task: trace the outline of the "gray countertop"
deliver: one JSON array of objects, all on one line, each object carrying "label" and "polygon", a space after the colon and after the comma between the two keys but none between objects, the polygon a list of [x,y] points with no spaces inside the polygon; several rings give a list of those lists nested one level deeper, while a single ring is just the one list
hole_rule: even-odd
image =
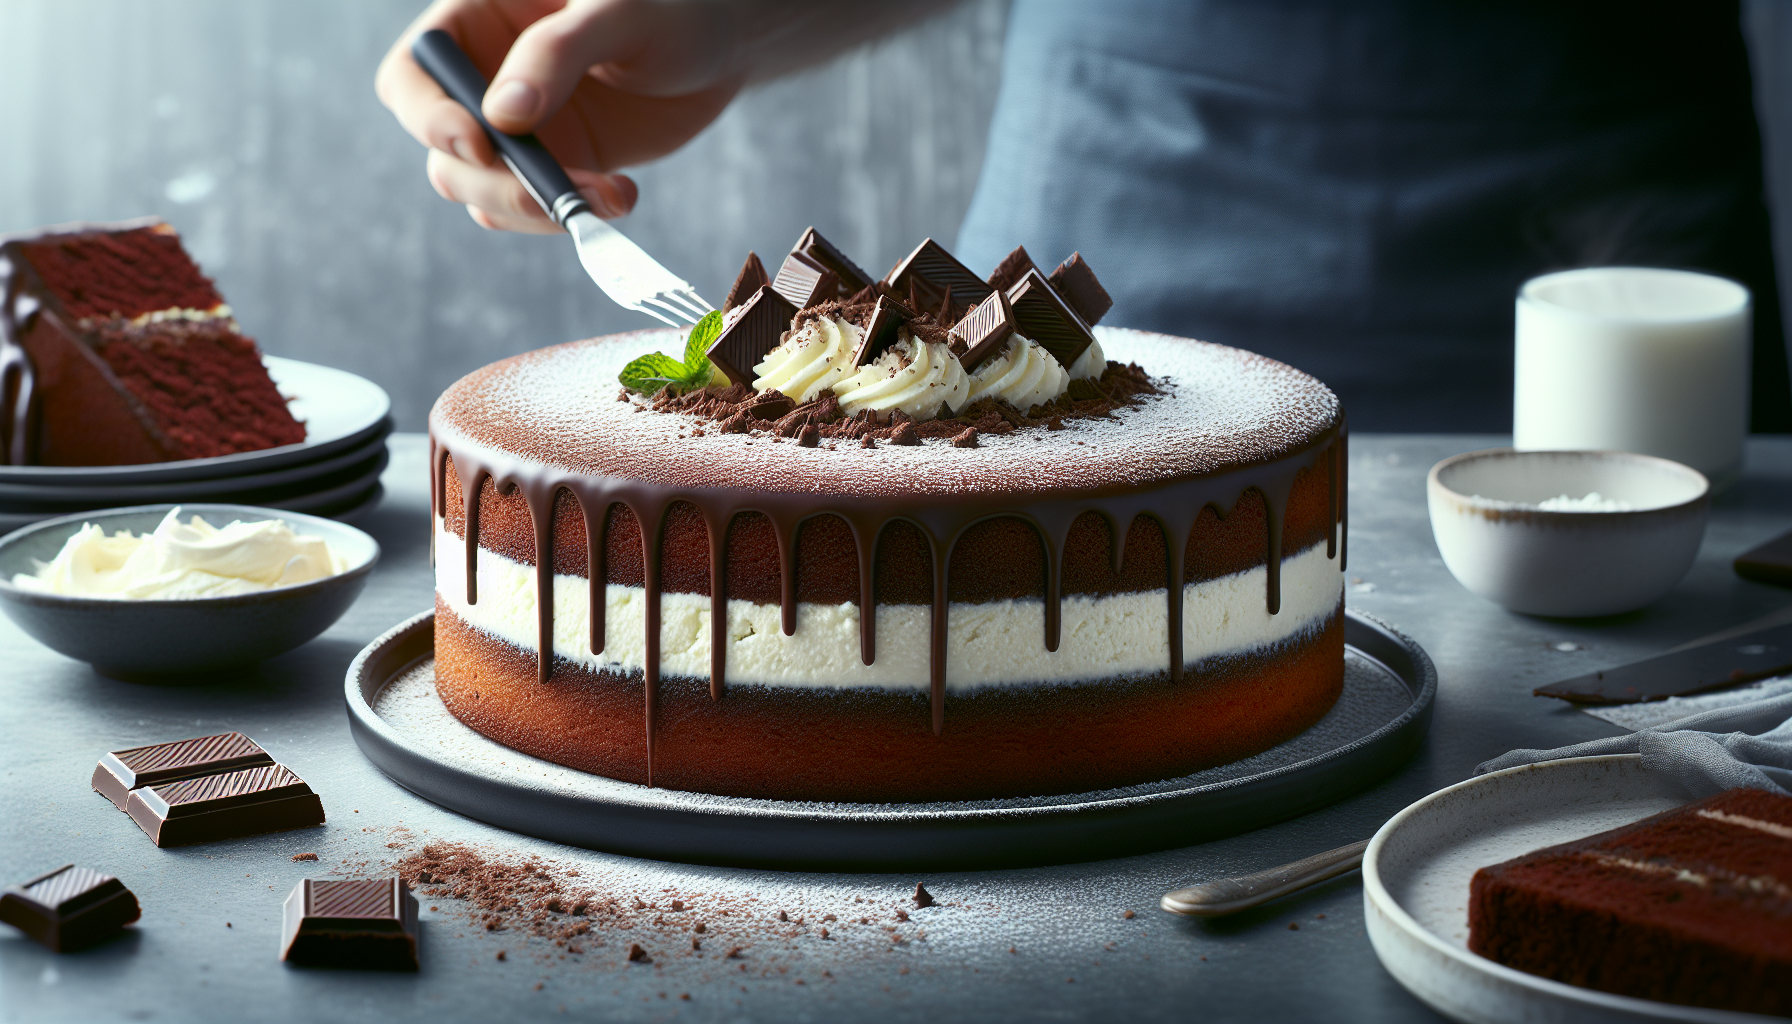
[{"label": "gray countertop", "polygon": [[[1496,437],[1355,435],[1351,442],[1348,604],[1399,625],[1429,650],[1441,679],[1429,742],[1404,770],[1336,806],[1264,830],[1201,846],[1103,862],[1024,870],[913,875],[797,874],[656,863],[568,848],[495,829],[434,806],[391,783],[362,757],[350,737],[341,697],[346,664],[370,639],[431,603],[423,438],[395,435],[385,503],[359,523],[384,545],[384,559],[360,603],[324,636],[230,684],[177,688],[118,683],[38,646],[0,619],[0,875],[15,882],[70,860],[120,876],[142,900],[143,920],[125,937],[84,953],[55,956],[0,925],[0,1020],[519,1020],[561,1016],[699,1020],[870,1017],[907,1020],[1041,1018],[1438,1020],[1381,969],[1363,931],[1360,886],[1354,874],[1260,909],[1213,922],[1174,918],[1156,909],[1165,889],[1280,863],[1369,836],[1389,816],[1424,794],[1467,777],[1478,762],[1514,747],[1550,747],[1614,733],[1614,727],[1529,693],[1536,684],[1629,660],[1792,604],[1792,592],[1739,580],[1728,565],[1736,553],[1792,526],[1792,439],[1752,441],[1746,479],[1719,499],[1698,563],[1678,589],[1649,609],[1609,619],[1577,622],[1516,617],[1465,592],[1446,572],[1430,538],[1423,475],[1439,458],[1501,442]],[[742,954],[692,953],[676,925],[593,932],[579,954],[519,931],[488,932],[454,899],[423,899],[423,970],[414,976],[287,969],[276,959],[281,900],[301,877],[374,869],[437,838],[481,845],[492,855],[542,855],[579,871],[583,882],[630,902],[685,893],[698,914],[726,902],[766,917],[785,907],[806,926],[717,928]],[[102,751],[230,729],[248,732],[322,794],[330,824],[318,829],[161,851],[87,784]],[[918,880],[944,904],[894,920]],[[814,925],[827,912],[874,919],[822,939]],[[652,964],[625,963],[631,940],[648,947]],[[318,864],[289,858],[317,851]]]}]

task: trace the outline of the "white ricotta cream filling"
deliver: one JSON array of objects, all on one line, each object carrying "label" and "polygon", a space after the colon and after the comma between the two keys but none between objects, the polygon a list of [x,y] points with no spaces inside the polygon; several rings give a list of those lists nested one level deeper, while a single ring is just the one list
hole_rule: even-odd
[{"label": "white ricotta cream filling", "polygon": [[[1044,603],[1037,599],[950,605],[946,682],[953,691],[1000,685],[1069,683],[1161,672],[1169,659],[1166,593],[1159,590],[1097,597],[1068,595],[1062,602],[1061,640],[1056,653],[1044,648]],[[926,690],[929,686],[930,608],[924,605],[880,605],[877,609],[875,663],[861,663],[858,605],[799,603],[795,635],[782,634],[780,607],[733,599],[728,602],[726,679],[731,683],[805,687],[867,687]],[[1281,569],[1281,610],[1274,616],[1266,611],[1266,566],[1185,586],[1184,663],[1265,647],[1315,629],[1338,610],[1342,595],[1342,572],[1323,541],[1285,559]],[[477,552],[478,604],[466,604],[464,541],[445,530],[437,519],[437,595],[464,622],[526,651],[538,650],[534,568],[480,547]],[[589,642],[589,583],[582,577],[557,574],[554,578],[554,654],[599,671],[639,672],[645,665],[645,590],[611,583],[607,585],[605,649],[593,654]],[[666,592],[661,597],[661,672],[666,677],[708,678],[710,667],[710,597]]]}]

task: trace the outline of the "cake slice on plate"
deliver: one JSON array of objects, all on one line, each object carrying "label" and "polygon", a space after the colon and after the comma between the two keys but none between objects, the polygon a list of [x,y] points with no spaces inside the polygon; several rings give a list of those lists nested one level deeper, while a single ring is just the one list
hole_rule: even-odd
[{"label": "cake slice on plate", "polygon": [[119,223],[70,225],[0,240],[0,464],[122,465],[211,457],[302,442],[307,435],[268,375],[255,340],[242,333],[221,295],[186,253],[174,228],[157,219]]},{"label": "cake slice on plate", "polygon": [[1471,882],[1469,950],[1507,966],[1566,983],[1618,994],[1686,1005],[1792,1016],[1792,797],[1752,790],[1733,790],[1614,830],[1534,852],[1478,871]]}]

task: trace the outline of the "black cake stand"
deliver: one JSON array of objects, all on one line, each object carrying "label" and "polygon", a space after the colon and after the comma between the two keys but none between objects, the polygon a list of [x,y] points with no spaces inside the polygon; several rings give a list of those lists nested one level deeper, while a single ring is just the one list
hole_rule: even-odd
[{"label": "black cake stand", "polygon": [[1303,734],[1262,754],[1186,777],[1124,788],[1060,796],[912,804],[864,804],[793,802],[698,794],[623,783],[543,761],[493,742],[462,724],[443,707],[433,685],[433,612],[421,613],[389,631],[360,652],[347,673],[346,697],[352,733],[363,754],[399,784],[439,805],[503,828],[563,843],[624,854],[685,862],[814,870],[989,868],[1089,860],[1189,845],[1259,828],[1334,803],[1392,772],[1416,752],[1429,725],[1437,683],[1432,661],[1416,643],[1386,624],[1360,613],[1346,612],[1346,669],[1343,695],[1326,717]]}]

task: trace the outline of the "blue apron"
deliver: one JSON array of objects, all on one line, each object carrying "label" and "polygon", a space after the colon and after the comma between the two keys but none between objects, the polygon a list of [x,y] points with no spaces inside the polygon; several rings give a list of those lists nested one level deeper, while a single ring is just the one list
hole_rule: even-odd
[{"label": "blue apron", "polygon": [[1161,330],[1259,351],[1317,375],[1341,395],[1356,430],[1510,430],[1513,298],[1524,279],[1553,270],[1606,263],[1703,269],[1743,281],[1756,295],[1754,429],[1792,431],[1792,417],[1748,64],[1736,2],[1450,0],[1107,0],[1015,0],[985,166],[958,242],[958,255],[985,272],[1019,242],[1047,266],[1080,249],[1117,301],[1105,324]]}]

